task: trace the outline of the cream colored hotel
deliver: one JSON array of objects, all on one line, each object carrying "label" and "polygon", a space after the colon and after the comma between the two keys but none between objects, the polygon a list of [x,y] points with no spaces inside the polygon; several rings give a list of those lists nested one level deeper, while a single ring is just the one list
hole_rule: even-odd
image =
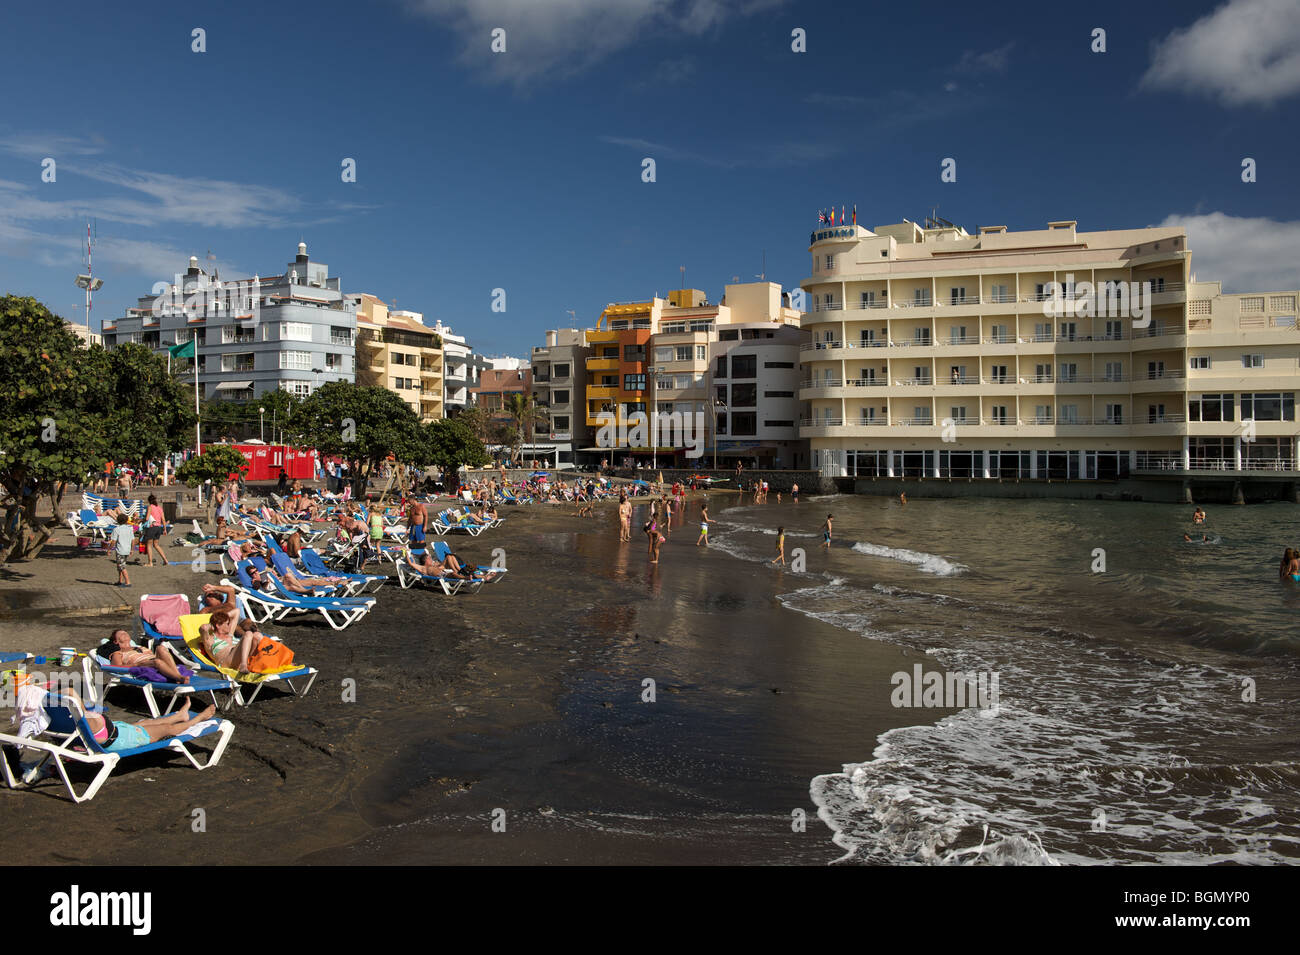
[{"label": "cream colored hotel", "polygon": [[[1085,232],[1073,221],[1050,222],[1045,229],[1009,233],[1004,226],[982,227],[976,236],[943,220],[929,219],[924,226],[907,221],[870,230],[854,224],[820,229],[811,235],[812,276],[801,283],[808,297],[802,326],[811,336],[801,347],[801,436],[810,440],[813,466],[830,475],[1000,478],[1110,478],[1141,469],[1295,470],[1297,462],[1295,399],[1300,362],[1296,291],[1224,294],[1218,282],[1195,282],[1186,233],[1177,227]],[[1118,297],[1139,282],[1136,299]],[[1101,293],[1089,308],[1088,285]]]}]

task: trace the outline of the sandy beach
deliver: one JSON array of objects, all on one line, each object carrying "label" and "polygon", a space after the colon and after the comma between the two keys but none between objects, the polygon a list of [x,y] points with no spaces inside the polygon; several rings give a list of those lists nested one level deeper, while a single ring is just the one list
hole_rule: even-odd
[{"label": "sandy beach", "polygon": [[[675,521],[658,567],[648,566],[643,537],[620,546],[612,506],[599,507],[595,519],[578,518],[571,506],[504,508],[505,525],[475,539],[454,539],[455,551],[475,563],[490,563],[495,548],[504,548],[509,578],[474,595],[450,597],[385,585],[375,612],[340,634],[306,619],[270,628],[321,674],[309,696],[300,700],[268,689],[255,704],[224,714],[237,725],[230,748],[219,766],[197,773],[178,758],[150,755],[120,767],[92,804],[74,806],[53,781],[23,793],[0,790],[0,839],[27,846],[22,863],[149,864],[162,857],[185,864],[629,863],[828,863],[842,855],[809,798],[809,781],[850,756],[869,754],[879,733],[917,719],[888,705],[889,676],[922,656],[873,642],[784,608],[775,596],[798,585],[798,575],[696,546],[699,506],[693,501],[681,526]],[[51,602],[35,592],[100,587],[114,579],[111,560],[57,545],[34,563],[11,565],[0,581],[0,649],[51,653],[64,644],[86,649],[119,625],[135,630],[135,614],[79,615],[22,609]],[[187,564],[162,568],[134,566],[121,603],[134,606],[142,592],[195,592],[218,568],[197,575]],[[109,694],[112,716],[144,715],[139,693],[120,689]],[[356,680],[356,702],[343,702],[343,680]],[[204,809],[207,831],[193,832],[193,809]],[[710,506],[715,516],[734,495],[715,494]],[[168,547],[171,560],[185,559],[188,552]],[[655,702],[643,702],[650,679]]]}]

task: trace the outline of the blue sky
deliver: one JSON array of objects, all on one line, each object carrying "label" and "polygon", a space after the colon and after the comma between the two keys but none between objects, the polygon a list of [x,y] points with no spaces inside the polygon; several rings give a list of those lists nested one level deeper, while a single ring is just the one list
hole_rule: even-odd
[{"label": "blue sky", "polygon": [[[808,274],[807,238],[820,207],[855,204],[866,227],[938,213],[960,224],[1040,228],[1050,219],[1077,218],[1081,230],[1186,222],[1199,279],[1222,278],[1229,290],[1300,287],[1297,121],[1300,97],[1300,5],[1291,0],[1062,4],[1024,3],[899,5],[768,0],[376,0],[366,3],[8,4],[0,13],[6,105],[0,113],[0,291],[33,295],[73,318],[86,215],[97,221],[96,273],[107,281],[95,304],[96,326],[210,249],[228,276],[279,273],[302,238],[350,291],[365,291],[450,324],[484,353],[524,355],[549,327],[593,324],[605,302],[643,299],[686,282],[717,298],[726,282],[766,275],[790,288]],[[942,158],[957,159],[957,182],[940,183]],[[1241,182],[1242,158],[1256,159],[1258,182]],[[357,182],[341,182],[341,161],[356,159]],[[506,29],[506,52],[491,52],[491,30]],[[191,52],[193,28],[206,30],[206,53]],[[1106,53],[1090,51],[1095,27],[1106,29]],[[793,29],[806,30],[807,53],[791,51]],[[506,312],[491,311],[492,289],[506,289]],[[41,182],[43,158],[56,160],[56,182]],[[656,182],[642,182],[642,158],[656,160]]]}]

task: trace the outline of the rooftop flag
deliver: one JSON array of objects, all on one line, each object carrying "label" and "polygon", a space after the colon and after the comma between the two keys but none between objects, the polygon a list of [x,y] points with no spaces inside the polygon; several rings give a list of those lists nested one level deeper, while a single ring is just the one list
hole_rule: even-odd
[{"label": "rooftop flag", "polygon": [[174,358],[191,358],[195,357],[195,340],[192,338],[187,342],[169,347],[170,356]]}]

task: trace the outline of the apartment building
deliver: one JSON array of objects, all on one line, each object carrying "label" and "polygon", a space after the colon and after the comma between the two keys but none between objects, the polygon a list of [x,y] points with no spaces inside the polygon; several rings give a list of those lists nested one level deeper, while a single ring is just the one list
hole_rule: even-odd
[{"label": "apartment building", "polygon": [[443,342],[444,400],[444,416],[451,417],[472,404],[471,388],[478,383],[479,373],[483,366],[482,359],[475,355],[464,336],[454,334],[451,328],[438,321],[433,328]]},{"label": "apartment building", "polygon": [[800,346],[805,335],[793,325],[743,323],[719,329],[718,341],[709,345],[715,416],[709,446],[705,450],[709,460],[723,466],[738,459],[758,468],[805,468],[809,466],[808,441],[799,437],[799,407],[798,403]]},{"label": "apartment building", "polygon": [[392,310],[376,296],[363,293],[351,296],[357,314],[357,339],[358,383],[388,388],[396,393],[424,421],[443,418],[443,360],[442,343],[437,333],[423,324],[423,314],[411,310]]},{"label": "apartment building", "polygon": [[1224,295],[1217,284],[1193,282],[1187,235],[1179,227],[1081,232],[1073,220],[1053,221],[1044,229],[1010,233],[1004,226],[983,227],[975,236],[944,220],[906,221],[869,230],[858,225],[819,230],[810,236],[812,275],[801,283],[811,299],[799,394],[809,409],[799,432],[810,441],[813,466],[830,475],[1000,478],[1113,478],[1146,468],[1294,468],[1296,461],[1295,391],[1297,384],[1296,292]]},{"label": "apartment building", "polygon": [[305,397],[327,381],[354,381],[356,319],[354,302],[340,290],[340,279],[329,275],[328,265],[309,259],[305,243],[299,243],[297,256],[281,274],[247,280],[225,280],[200,268],[197,257],[190,256],[188,269],[156,294],[138,298],[138,307],[128,308],[124,317],[103,324],[102,334],[106,349],[128,342],[138,342],[158,351],[194,340],[197,359],[182,359],[181,372],[191,372],[197,363],[200,388],[205,397],[247,401],[278,387]]},{"label": "apartment building", "polygon": [[[721,328],[736,330],[746,325],[771,329],[781,326],[797,328],[800,316],[776,282],[727,284],[721,302],[711,304],[702,290],[694,289],[675,290],[665,299],[607,305],[594,329],[586,333],[587,356],[586,425],[597,430],[606,423],[624,428],[633,412],[702,416],[707,442],[715,441],[717,423],[730,424],[725,410],[721,419],[715,417],[710,346],[719,340]],[[663,459],[677,464],[688,465],[684,449],[661,442],[656,446],[626,447],[611,455],[596,447],[589,449],[598,457]],[[775,420],[796,419],[793,397],[790,411]],[[728,440],[758,438],[756,434],[729,435]]]},{"label": "apartment building", "polygon": [[586,359],[588,352],[583,331],[575,328],[546,331],[546,345],[533,348],[531,358],[532,386],[539,408],[546,413],[549,423],[546,437],[552,446],[556,466],[575,464],[575,449],[591,445],[591,429],[587,427],[584,411],[587,381]]}]

